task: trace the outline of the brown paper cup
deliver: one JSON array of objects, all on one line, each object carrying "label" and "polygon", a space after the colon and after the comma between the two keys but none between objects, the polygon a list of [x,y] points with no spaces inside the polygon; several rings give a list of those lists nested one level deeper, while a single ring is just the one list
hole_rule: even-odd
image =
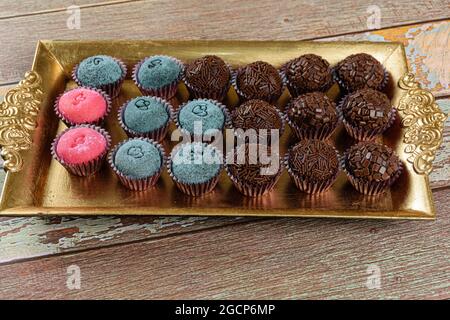
[{"label": "brown paper cup", "polygon": [[389,113],[388,117],[388,121],[384,127],[377,129],[371,129],[369,130],[365,128],[359,128],[351,125],[345,118],[343,113],[343,109],[342,105],[345,98],[345,96],[339,103],[337,107],[337,111],[339,119],[340,119],[349,135],[356,140],[361,141],[371,141],[375,140],[378,136],[382,135],[385,131],[391,127],[395,120],[397,112],[394,106]]},{"label": "brown paper cup", "polygon": [[[142,137],[138,137],[123,141],[114,147],[114,149],[109,153],[108,158],[108,162],[110,166],[118,178],[121,183],[127,188],[133,191],[142,191],[152,187],[156,184],[163,170],[165,161],[165,152],[163,146],[153,140],[146,138]],[[158,172],[151,176],[141,179],[135,179],[131,177],[125,175],[121,173],[114,163],[115,154],[120,147],[125,143],[131,140],[139,140],[146,141],[154,145],[159,149],[161,156],[161,166]]]},{"label": "brown paper cup", "polygon": [[[288,171],[289,175],[294,182],[297,187],[302,191],[309,194],[315,194],[324,192],[328,190],[333,184],[336,180],[339,173],[339,168],[336,172],[333,177],[327,180],[318,182],[316,181],[311,181],[295,174],[295,173],[292,169],[289,164],[289,152],[287,152],[284,159],[284,164]],[[339,159],[340,159],[339,154],[335,148],[333,147]]]},{"label": "brown paper cup", "polygon": [[187,195],[196,197],[211,192],[216,186],[219,180],[223,168],[223,164],[220,168],[216,176],[213,177],[207,181],[203,183],[193,184],[181,182],[173,173],[172,170],[172,162],[173,156],[177,151],[180,148],[176,146],[172,151],[168,158],[167,163],[167,170],[174,183],[179,190]]},{"label": "brown paper cup", "polygon": [[373,182],[365,181],[356,177],[351,174],[347,168],[346,164],[346,160],[348,155],[347,150],[341,158],[341,167],[346,174],[350,182],[357,191],[363,194],[368,195],[376,195],[380,194],[384,192],[398,179],[401,174],[403,170],[403,163],[399,159],[399,168],[397,172],[389,179],[385,181],[379,182]]},{"label": "brown paper cup", "polygon": [[168,56],[165,56],[173,61],[179,65],[181,69],[178,78],[171,83],[162,87],[158,88],[147,88],[142,85],[139,81],[137,77],[140,68],[145,61],[152,58],[152,56],[143,59],[137,64],[133,67],[132,78],[134,82],[139,89],[144,95],[160,97],[164,99],[169,100],[175,96],[177,91],[178,84],[181,79],[184,72],[184,64],[176,58]]},{"label": "brown paper cup", "polygon": [[[55,138],[51,146],[51,151],[52,157],[56,160],[63,166],[72,174],[79,176],[89,176],[94,174],[100,170],[106,157],[106,156],[111,145],[111,138],[107,131],[99,127],[92,125],[76,125],[78,126],[71,127],[65,130]],[[64,134],[68,131],[75,128],[79,128],[80,127],[87,127],[96,130],[104,136],[106,140],[106,147],[104,151],[96,158],[88,162],[80,164],[69,164],[60,158],[56,151],[56,147],[60,138]]]},{"label": "brown paper cup", "polygon": [[[120,66],[122,70],[122,77],[115,82],[110,84],[104,85],[97,87],[99,89],[105,92],[109,95],[111,99],[113,99],[117,98],[120,93],[121,87],[126,76],[127,72],[127,68],[125,64],[120,60],[116,58],[112,57]],[[83,86],[83,85],[79,80],[77,76],[77,75],[79,64],[77,64],[74,68],[72,72],[72,76],[73,80],[77,83],[78,86]]]},{"label": "brown paper cup", "polygon": [[166,124],[162,127],[147,133],[143,133],[135,131],[126,126],[124,119],[124,114],[126,107],[131,100],[135,99],[135,97],[125,102],[119,110],[118,113],[118,120],[121,127],[130,138],[137,137],[142,137],[154,140],[159,142],[164,139],[168,131],[170,126],[170,122],[173,117],[173,109],[172,105],[167,102],[167,101],[163,99],[158,97],[153,97],[163,103],[169,115],[169,117]]}]

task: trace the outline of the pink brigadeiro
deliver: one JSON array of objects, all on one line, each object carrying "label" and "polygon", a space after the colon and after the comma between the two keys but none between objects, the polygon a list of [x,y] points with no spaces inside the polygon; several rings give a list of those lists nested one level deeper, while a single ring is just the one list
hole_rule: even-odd
[{"label": "pink brigadeiro", "polygon": [[67,125],[88,124],[100,124],[108,114],[111,108],[111,102],[109,96],[101,90],[88,88],[77,88],[65,92],[56,100],[55,107],[55,111],[61,120],[63,120]]},{"label": "pink brigadeiro", "polygon": [[84,176],[90,175],[96,172],[100,169],[110,145],[110,138],[107,132],[101,128],[89,125],[82,125],[67,129],[56,138],[52,146],[52,152],[54,157],[70,172],[75,175]]}]

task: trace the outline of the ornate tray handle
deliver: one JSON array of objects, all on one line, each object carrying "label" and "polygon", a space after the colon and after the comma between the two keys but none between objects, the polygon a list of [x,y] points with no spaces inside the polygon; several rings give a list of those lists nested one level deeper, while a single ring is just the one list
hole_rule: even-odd
[{"label": "ornate tray handle", "polygon": [[36,72],[30,71],[25,74],[25,78],[14,88],[7,92],[4,100],[0,105],[0,136],[1,156],[5,159],[4,168],[12,172],[17,172],[21,170],[23,166],[23,160],[20,151],[30,149],[32,143],[31,132],[36,128],[36,117],[39,111],[39,108],[43,98],[43,92],[41,88],[41,78]]},{"label": "ornate tray handle", "polygon": [[447,115],[443,113],[435,102],[433,95],[427,90],[421,88],[420,84],[416,81],[412,73],[407,73],[399,81],[399,87],[407,91],[401,99],[397,108],[402,116],[402,126],[407,128],[403,138],[403,142],[408,145],[405,148],[405,153],[410,154],[407,160],[412,164],[415,171],[419,174],[429,174],[432,170],[432,164],[435,158],[435,155],[443,140],[443,135],[444,123],[447,119]]}]

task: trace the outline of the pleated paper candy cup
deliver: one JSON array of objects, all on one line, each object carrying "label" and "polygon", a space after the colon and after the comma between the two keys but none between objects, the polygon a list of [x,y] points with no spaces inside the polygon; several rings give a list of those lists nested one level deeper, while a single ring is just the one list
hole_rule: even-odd
[{"label": "pleated paper candy cup", "polygon": [[[166,159],[164,149],[162,145],[154,141],[154,140],[142,137],[138,137],[123,141],[115,146],[113,150],[109,153],[108,158],[108,162],[110,166],[116,175],[123,186],[130,190],[135,191],[143,191],[155,186],[158,181],[163,170]],[[147,142],[152,144],[159,150],[161,157],[161,165],[158,171],[152,175],[144,178],[138,179],[128,176],[124,174],[118,169],[114,163],[115,156],[120,147],[127,142],[132,140],[139,140]]]},{"label": "pleated paper candy cup", "polygon": [[[101,90],[107,93],[110,98],[113,99],[117,98],[119,96],[121,88],[127,74],[127,68],[125,64],[120,60],[116,58],[112,57],[111,58],[117,63],[118,63],[122,71],[122,75],[121,76],[118,80],[113,83],[99,86],[96,86],[96,88]],[[78,70],[79,64],[77,64],[74,68],[72,72],[72,76],[73,80],[77,83],[78,86],[83,87],[83,83],[79,80],[77,74],[78,74]]]},{"label": "pleated paper candy cup", "polygon": [[369,129],[367,128],[354,126],[348,122],[345,118],[343,111],[343,103],[346,97],[342,98],[337,107],[337,111],[339,119],[343,124],[347,132],[350,136],[356,140],[361,141],[373,141],[391,127],[395,120],[397,114],[395,106],[389,111],[387,123],[383,127],[375,129]]},{"label": "pleated paper candy cup", "polygon": [[[180,180],[173,174],[172,167],[173,157],[180,148],[186,144],[180,144],[175,147],[170,154],[166,162],[167,170],[172,180],[178,189],[183,193],[190,196],[196,197],[212,192],[216,186],[220,178],[220,175],[223,169],[223,163],[221,164],[217,174],[213,177],[204,182],[200,183],[187,183]],[[220,151],[216,148],[210,145],[208,146],[215,149],[220,154]],[[222,161],[224,157],[220,155],[221,159]],[[203,144],[204,147],[207,144]]]},{"label": "pleated paper candy cup", "polygon": [[362,179],[356,177],[349,171],[347,167],[346,160],[348,156],[348,149],[340,159],[341,166],[347,177],[350,182],[357,191],[363,194],[372,196],[374,195],[378,195],[383,193],[398,179],[402,172],[404,167],[402,162],[399,158],[399,167],[396,173],[391,177],[387,180],[378,182],[376,181],[365,181]]},{"label": "pleated paper candy cup", "polygon": [[283,162],[281,158],[279,160],[279,167],[277,173],[273,175],[271,179],[267,183],[257,184],[253,184],[246,182],[248,181],[243,181],[234,176],[230,168],[231,164],[227,163],[228,159],[232,159],[232,152],[236,152],[236,148],[235,150],[229,152],[226,157],[225,170],[228,176],[232,182],[234,186],[238,189],[239,192],[248,197],[257,197],[262,196],[272,191],[282,174],[284,169]]},{"label": "pleated paper candy cup", "polygon": [[[311,194],[316,194],[324,192],[331,188],[331,187],[336,180],[340,171],[340,167],[336,172],[331,178],[321,181],[312,181],[309,179],[300,176],[294,172],[289,163],[289,159],[290,149],[286,154],[284,158],[284,164],[286,168],[289,175],[294,182],[298,189],[306,193]],[[333,148],[337,155],[338,159],[340,159],[338,151],[333,147]]]},{"label": "pleated paper candy cup", "polygon": [[[83,177],[92,175],[100,170],[106,158],[108,152],[111,145],[111,137],[107,131],[97,126],[91,125],[79,125],[72,127],[68,128],[58,135],[54,140],[51,146],[51,151],[52,157],[56,160],[70,173],[74,175]],[[70,164],[63,160],[57,153],[56,149],[60,138],[67,132],[72,129],[79,128],[83,127],[90,128],[102,134],[106,141],[106,146],[104,151],[98,156],[96,158],[84,163],[76,164]]]},{"label": "pleated paper candy cup", "polygon": [[123,130],[124,130],[128,137],[132,138],[135,137],[141,137],[151,139],[158,142],[162,141],[166,136],[170,126],[170,122],[173,117],[173,113],[174,113],[172,105],[165,100],[159,97],[151,97],[156,99],[159,102],[163,104],[169,116],[169,117],[165,125],[157,129],[147,132],[140,132],[133,130],[126,125],[124,119],[124,113],[127,106],[134,98],[129,100],[125,102],[119,110],[117,115],[119,124]]},{"label": "pleated paper candy cup", "polygon": [[140,68],[145,61],[149,59],[154,58],[152,56],[144,58],[135,65],[133,69],[132,75],[132,79],[143,95],[160,97],[166,100],[170,100],[175,96],[177,92],[178,84],[182,78],[184,71],[184,64],[179,60],[173,57],[169,56],[159,55],[167,58],[171,60],[177,64],[180,68],[180,72],[177,78],[169,84],[163,86],[158,88],[151,88],[145,87],[139,82],[138,77],[138,73]]}]

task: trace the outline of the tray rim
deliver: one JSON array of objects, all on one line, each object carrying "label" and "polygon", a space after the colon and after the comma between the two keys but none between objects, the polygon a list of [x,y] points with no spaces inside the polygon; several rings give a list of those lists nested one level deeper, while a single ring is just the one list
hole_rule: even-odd
[{"label": "tray rim", "polygon": [[[425,170],[414,166],[414,170],[425,178],[425,182],[427,186],[427,195],[430,200],[429,212],[408,210],[384,211],[372,211],[378,215],[355,214],[364,211],[354,210],[353,215],[345,214],[346,210],[331,210],[302,208],[296,209],[277,209],[263,210],[262,214],[260,210],[237,208],[221,208],[202,210],[198,208],[165,208],[160,212],[148,212],[152,210],[158,211],[158,208],[147,207],[141,212],[134,207],[100,207],[94,208],[88,207],[91,213],[87,213],[83,207],[36,207],[8,208],[4,206],[5,191],[13,173],[21,168],[8,165],[8,154],[6,154],[6,169],[9,169],[5,177],[0,204],[0,215],[64,215],[81,214],[86,215],[113,214],[119,211],[134,212],[122,214],[153,215],[180,215],[182,210],[184,215],[234,216],[299,217],[323,217],[346,218],[393,219],[423,219],[427,220],[435,218],[435,211],[430,188],[428,175],[431,171],[432,158]],[[74,40],[39,40],[37,46],[32,69],[19,84],[16,90],[20,90],[36,80],[35,78],[39,79],[39,75],[36,71],[39,61],[39,50],[46,50],[60,66],[62,71],[64,70],[57,58],[53,54],[48,46],[59,45],[64,45],[64,43],[79,43],[85,45],[91,43],[116,43],[120,44],[135,43],[154,43],[166,45],[176,43],[199,43],[203,44],[220,43],[233,43],[260,44],[272,43],[289,44],[312,43],[319,45],[336,44],[336,41],[297,41],[293,40],[283,41],[272,41],[258,40],[252,41],[230,40]],[[434,101],[432,94],[427,90],[421,88],[414,78],[414,74],[408,73],[402,78],[403,86],[399,83],[400,89],[405,90],[404,96],[417,96],[417,90],[422,96],[426,95]],[[406,57],[403,44],[390,42],[391,43],[377,43],[377,45],[397,45],[397,49],[400,49],[406,62]],[[374,42],[366,41],[339,42],[349,45],[356,44],[374,44]],[[38,97],[39,88],[35,89],[33,98],[38,106],[41,102]],[[14,150],[20,159],[20,152],[27,149],[26,146],[21,145]],[[442,114],[441,121],[446,116],[439,108],[433,112]],[[440,145],[440,141],[435,141],[436,147],[433,154]],[[412,216],[416,212],[425,215]],[[4,147],[1,155],[5,157]],[[400,215],[392,215],[393,211]],[[32,129],[25,133],[31,134]],[[314,214],[308,212],[316,210]],[[289,211],[296,211],[295,215]],[[278,211],[282,213],[273,214]],[[4,145],[1,140],[0,145]]]}]

